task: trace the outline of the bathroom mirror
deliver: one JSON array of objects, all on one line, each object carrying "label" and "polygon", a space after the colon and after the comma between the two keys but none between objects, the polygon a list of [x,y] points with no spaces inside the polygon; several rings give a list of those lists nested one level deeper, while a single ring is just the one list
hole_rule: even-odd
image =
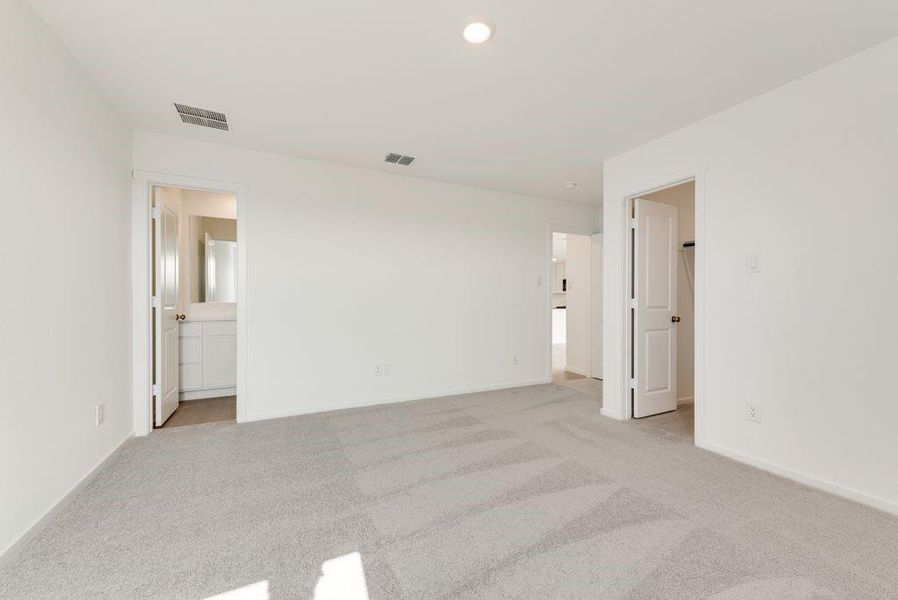
[{"label": "bathroom mirror", "polygon": [[191,261],[191,301],[195,303],[235,303],[237,299],[237,257],[236,220],[230,219],[199,216],[190,216],[190,239],[196,259]]}]

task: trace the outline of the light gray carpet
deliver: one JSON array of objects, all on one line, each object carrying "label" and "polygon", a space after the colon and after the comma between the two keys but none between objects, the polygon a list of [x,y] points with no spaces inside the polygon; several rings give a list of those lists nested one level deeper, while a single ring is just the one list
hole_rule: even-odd
[{"label": "light gray carpet", "polygon": [[358,551],[371,598],[716,598],[898,598],[898,518],[781,479],[700,450],[662,428],[616,422],[599,416],[597,401],[566,386],[548,385],[239,425],[223,422],[163,430],[127,443],[118,457],[0,572],[0,598],[201,598],[267,579],[273,598],[312,598],[325,561]]}]

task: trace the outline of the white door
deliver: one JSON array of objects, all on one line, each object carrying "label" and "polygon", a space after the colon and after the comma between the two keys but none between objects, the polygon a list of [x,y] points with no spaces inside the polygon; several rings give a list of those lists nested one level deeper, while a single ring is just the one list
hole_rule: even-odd
[{"label": "white door", "polygon": [[178,279],[179,275],[178,252],[178,215],[157,197],[158,217],[155,224],[156,274],[156,291],[158,302],[155,321],[156,381],[157,388],[154,396],[155,414],[155,425],[160,427],[177,408],[179,404],[179,363],[178,354],[179,348],[177,312],[178,306]]},{"label": "white door", "polygon": [[603,342],[603,283],[602,279],[603,273],[603,233],[591,235],[592,244],[591,255],[591,340],[591,361],[590,376],[602,380]]},{"label": "white door", "polygon": [[674,206],[636,198],[635,203],[636,220],[634,254],[634,332],[635,386],[633,416],[637,418],[677,410],[677,368],[676,361],[677,339],[677,273],[678,209]]}]

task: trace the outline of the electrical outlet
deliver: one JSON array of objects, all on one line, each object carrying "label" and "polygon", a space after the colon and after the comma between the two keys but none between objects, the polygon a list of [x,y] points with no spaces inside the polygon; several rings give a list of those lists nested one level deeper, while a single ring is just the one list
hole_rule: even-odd
[{"label": "electrical outlet", "polygon": [[541,276],[537,276],[536,281],[536,286],[538,287],[542,287],[543,285],[543,277]]},{"label": "electrical outlet", "polygon": [[756,423],[762,423],[762,407],[758,404],[747,402],[745,405],[745,416],[746,420]]},{"label": "electrical outlet", "polygon": [[746,272],[750,274],[759,273],[761,269],[760,262],[760,258],[758,254],[750,254],[746,256]]},{"label": "electrical outlet", "polygon": [[376,377],[380,377],[384,375],[383,369],[383,365],[381,364],[375,364],[374,369],[374,374]]},{"label": "electrical outlet", "polygon": [[104,423],[105,419],[105,408],[103,403],[98,403],[96,406],[96,415],[95,413],[96,421],[96,426],[99,426]]},{"label": "electrical outlet", "polygon": [[519,364],[519,360],[518,353],[517,355],[516,353],[512,355],[512,365],[517,365]]},{"label": "electrical outlet", "polygon": [[391,364],[387,363],[386,363],[382,365],[383,375],[384,376],[391,376]]}]

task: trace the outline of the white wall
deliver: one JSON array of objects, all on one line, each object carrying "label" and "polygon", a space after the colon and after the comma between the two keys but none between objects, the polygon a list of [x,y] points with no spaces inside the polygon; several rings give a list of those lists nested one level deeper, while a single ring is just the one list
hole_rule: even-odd
[{"label": "white wall", "polygon": [[583,375],[588,375],[590,357],[589,352],[591,317],[590,313],[591,271],[591,241],[590,236],[567,234],[567,251],[566,274],[567,282],[566,305],[566,370]]},{"label": "white wall", "polygon": [[[54,36],[23,1],[0,1],[0,180],[3,186],[0,238],[0,417],[0,553],[5,551],[130,434],[132,421],[129,387],[129,214],[131,147],[130,130],[119,114],[103,99]],[[105,403],[106,423],[95,427],[95,404]]]},{"label": "white wall", "polygon": [[[699,236],[704,218],[704,395],[696,399],[704,404],[704,442],[707,447],[898,513],[898,435],[898,403],[890,375],[895,370],[898,321],[890,317],[898,288],[896,169],[898,158],[898,40],[893,40],[616,158],[605,163],[605,407],[618,417],[623,406],[623,298],[624,196],[705,164],[704,191],[698,183]],[[763,405],[763,424],[744,420],[746,401]],[[760,255],[761,273],[746,274],[746,254]]]},{"label": "white wall", "polygon": [[553,344],[565,344],[566,340],[566,317],[567,311],[563,308],[558,308],[556,309],[552,309],[552,340]]},{"label": "white wall", "polygon": [[[245,223],[246,240],[239,240],[248,260],[246,302],[248,335],[247,417],[254,419],[499,386],[540,382],[549,380],[548,279],[550,222],[598,229],[599,209],[411,178],[142,132],[135,133],[134,166],[138,169],[243,183],[249,186]],[[374,363],[391,363],[391,377],[374,377]],[[518,354],[519,365],[512,365],[512,355]]]},{"label": "white wall", "polygon": [[[677,325],[677,400],[688,400],[694,396],[694,297],[684,259],[688,261],[693,274],[695,254],[691,249],[677,255],[678,297],[677,315],[682,319]],[[695,181],[689,182],[645,195],[644,198],[678,207],[678,240],[682,248],[682,242],[695,240]]]},{"label": "white wall", "polygon": [[590,378],[603,379],[603,339],[604,335],[603,318],[603,256],[604,238],[602,233],[591,235],[591,282],[590,299],[591,329]]}]

